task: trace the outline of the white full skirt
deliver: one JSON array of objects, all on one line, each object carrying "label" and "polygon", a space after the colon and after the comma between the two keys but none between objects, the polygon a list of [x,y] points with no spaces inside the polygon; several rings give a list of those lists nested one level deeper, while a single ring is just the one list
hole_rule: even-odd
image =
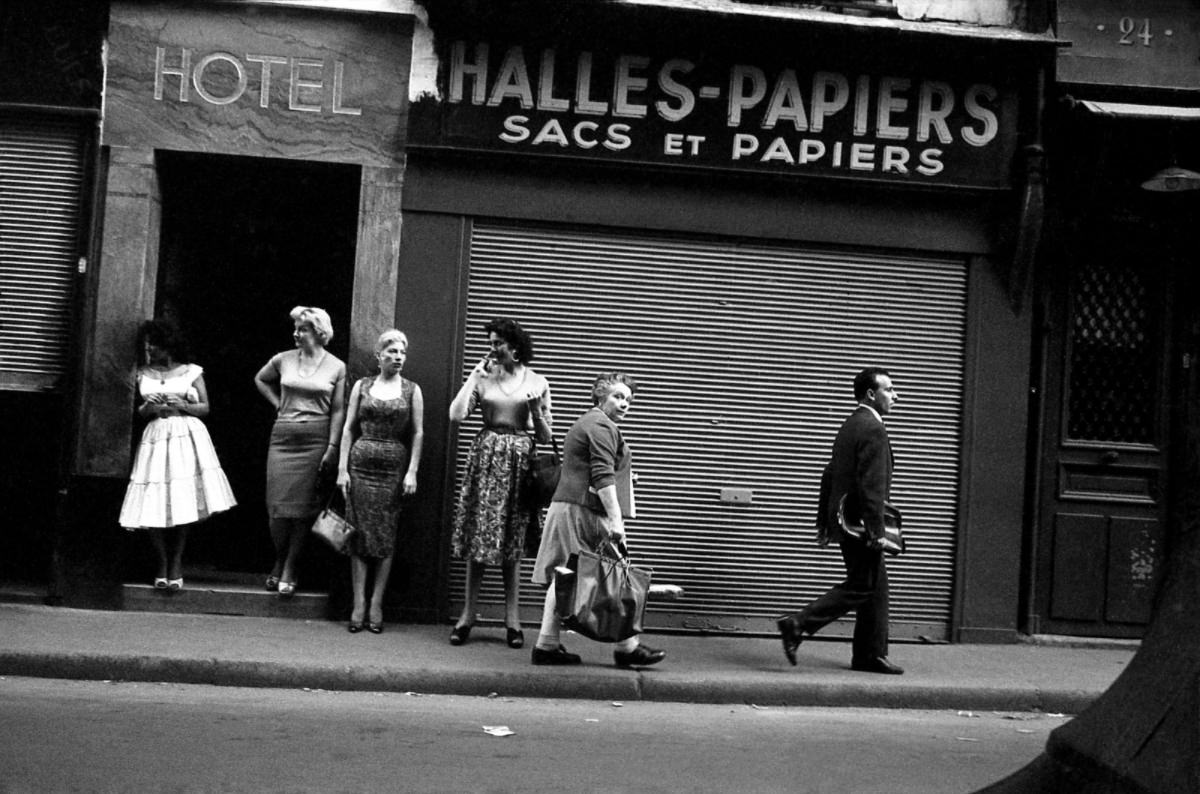
[{"label": "white full skirt", "polygon": [[126,528],[165,528],[195,523],[234,506],[236,502],[226,476],[221,467],[207,429],[200,419],[190,416],[171,416],[152,420],[144,430],[120,514],[119,523]]}]

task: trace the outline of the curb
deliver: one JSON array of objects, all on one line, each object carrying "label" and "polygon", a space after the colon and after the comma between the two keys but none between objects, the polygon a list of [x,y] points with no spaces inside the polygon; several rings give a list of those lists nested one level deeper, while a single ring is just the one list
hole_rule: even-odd
[{"label": "curb", "polygon": [[540,668],[535,672],[511,672],[388,668],[375,666],[321,666],[272,661],[241,661],[153,656],[90,654],[73,655],[0,651],[0,675],[100,681],[131,681],[261,688],[315,689],[333,691],[369,691],[474,696],[756,705],[765,706],[876,708],[891,709],[1079,713],[1099,697],[1099,693],[1075,690],[1040,690],[1030,687],[1012,688],[910,685],[892,680],[889,687],[808,681],[773,685],[722,677],[680,680],[638,672],[588,668]]}]

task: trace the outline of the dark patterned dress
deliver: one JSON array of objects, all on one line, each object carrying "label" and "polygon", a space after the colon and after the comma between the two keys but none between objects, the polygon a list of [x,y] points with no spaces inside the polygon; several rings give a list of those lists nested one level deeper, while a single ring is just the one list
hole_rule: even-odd
[{"label": "dark patterned dress", "polygon": [[356,438],[350,451],[348,464],[350,486],[346,518],[356,530],[347,544],[344,552],[365,558],[380,559],[393,555],[399,523],[403,481],[409,462],[409,445],[411,438],[411,402],[414,389],[414,383],[402,377],[402,394],[391,401],[378,399],[369,394],[374,376],[360,380]]}]

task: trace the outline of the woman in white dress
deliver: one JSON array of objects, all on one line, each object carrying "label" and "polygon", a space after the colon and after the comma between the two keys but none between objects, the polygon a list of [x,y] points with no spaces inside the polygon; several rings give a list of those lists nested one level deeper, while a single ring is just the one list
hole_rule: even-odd
[{"label": "woman in white dress", "polygon": [[118,522],[128,530],[145,529],[160,559],[154,587],[175,592],[183,588],[182,560],[189,527],[237,504],[217,457],[209,434],[201,419],[210,413],[202,367],[189,362],[183,339],[173,325],[160,319],[143,322],[139,329],[139,346],[145,361],[137,372],[138,414],[149,421],[144,429]]}]

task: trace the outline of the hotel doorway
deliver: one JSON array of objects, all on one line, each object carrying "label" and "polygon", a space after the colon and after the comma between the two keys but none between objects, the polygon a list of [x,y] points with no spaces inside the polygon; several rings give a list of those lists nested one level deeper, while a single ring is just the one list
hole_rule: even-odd
[{"label": "hotel doorway", "polygon": [[[335,333],[327,349],[346,361],[358,219],[360,168],[354,166],[274,159],[160,152],[157,161],[162,202],[160,258],[156,294],[156,313],[174,318],[190,342],[194,361],[204,367],[211,408],[206,423],[239,504],[233,510],[213,517],[190,533],[184,575],[248,581],[269,570],[273,557],[264,502],[266,452],[274,411],[256,390],[253,376],[274,353],[293,347],[290,310],[297,305],[318,306],[330,312]],[[328,583],[331,552],[316,542],[308,545],[298,574],[307,589],[321,589]]]}]

